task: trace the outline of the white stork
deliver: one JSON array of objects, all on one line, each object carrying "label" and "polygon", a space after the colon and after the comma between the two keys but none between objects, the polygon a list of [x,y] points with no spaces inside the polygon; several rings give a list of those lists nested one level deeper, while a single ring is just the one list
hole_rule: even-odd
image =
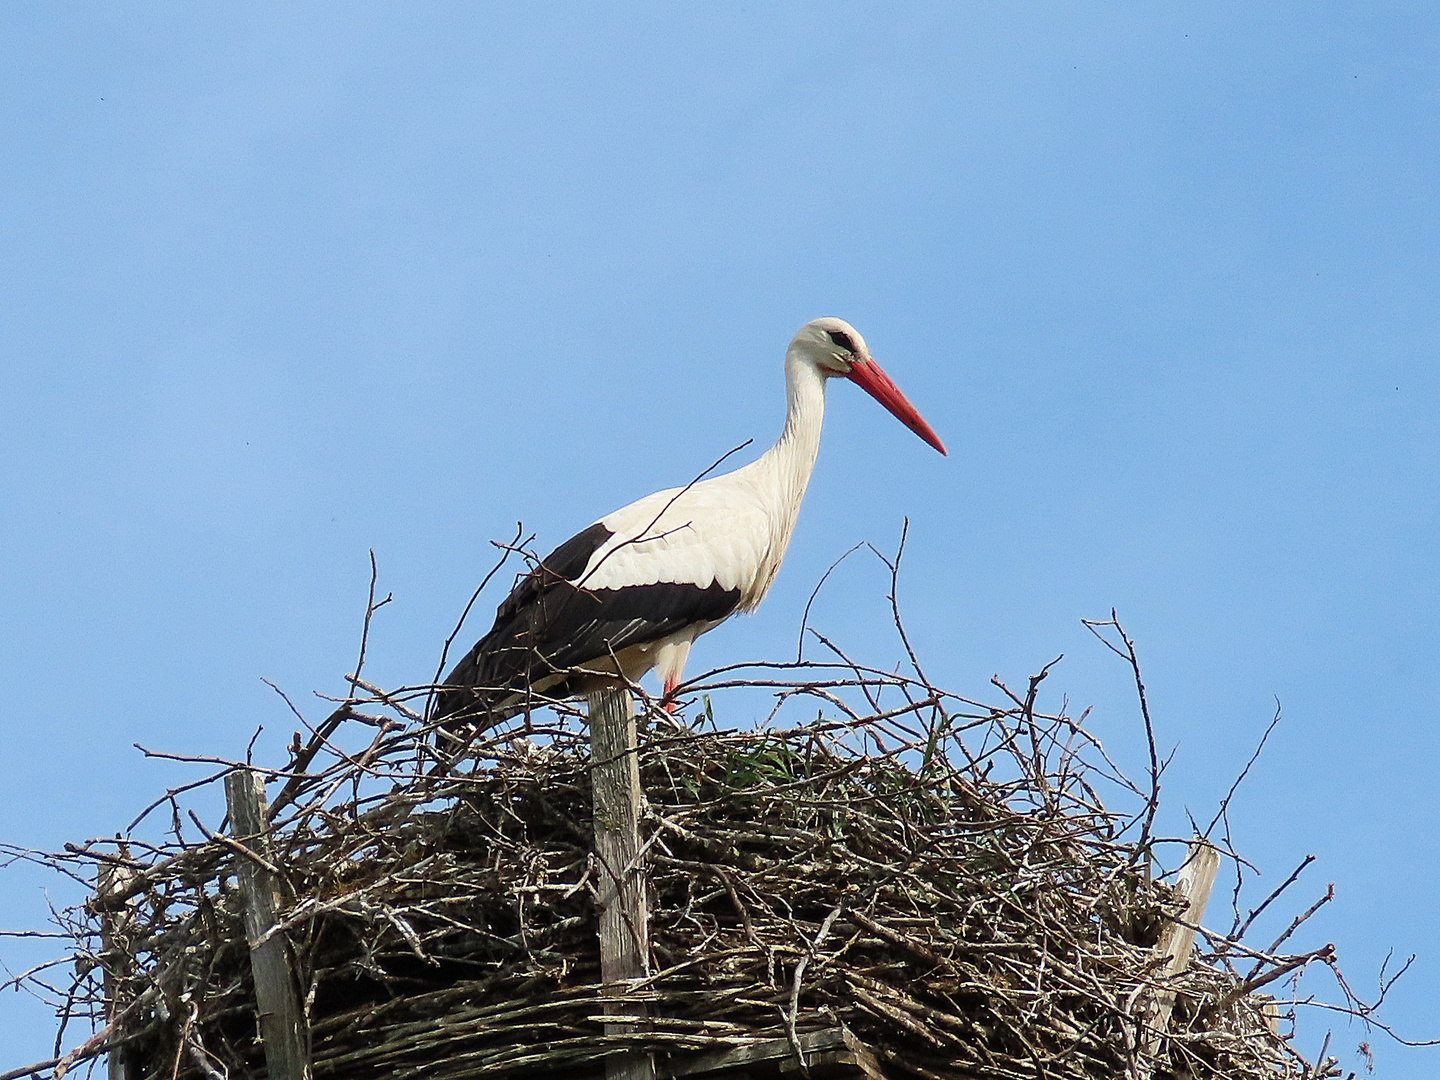
[{"label": "white stork", "polygon": [[584,693],[613,680],[617,671],[632,682],[656,668],[668,698],[679,684],[693,641],[737,612],[753,611],[769,590],[788,547],[818,452],[828,380],[839,375],[856,383],[934,449],[947,453],[940,439],[871,356],[863,337],[844,320],[828,317],[809,322],[796,333],[786,352],[787,416],[777,443],[757,460],[730,473],[647,496],[604,517],[558,547],[518,583],[500,607],[493,627],[446,677],[430,714],[446,726],[484,726],[522,708],[529,692],[556,699]]}]

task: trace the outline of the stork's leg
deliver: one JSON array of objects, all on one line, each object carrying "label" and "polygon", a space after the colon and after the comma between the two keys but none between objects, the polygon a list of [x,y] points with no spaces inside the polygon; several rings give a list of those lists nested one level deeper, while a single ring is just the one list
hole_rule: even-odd
[{"label": "stork's leg", "polygon": [[682,681],[683,671],[693,639],[687,637],[668,641],[659,648],[656,655],[656,672],[662,679],[664,690],[663,707],[667,713],[674,713],[678,707],[678,703],[671,697]]}]

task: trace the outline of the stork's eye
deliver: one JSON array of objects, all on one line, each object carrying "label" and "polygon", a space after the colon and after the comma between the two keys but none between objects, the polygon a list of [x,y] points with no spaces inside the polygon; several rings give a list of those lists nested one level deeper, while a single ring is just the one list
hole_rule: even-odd
[{"label": "stork's eye", "polygon": [[833,331],[826,331],[833,343],[851,353],[855,353],[857,351],[852,341],[847,334],[841,331]]}]

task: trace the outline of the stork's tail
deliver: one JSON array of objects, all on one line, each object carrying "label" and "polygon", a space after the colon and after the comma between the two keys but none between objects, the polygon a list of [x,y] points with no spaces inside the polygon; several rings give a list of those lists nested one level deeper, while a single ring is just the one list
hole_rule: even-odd
[{"label": "stork's tail", "polygon": [[445,676],[433,695],[426,718],[441,744],[469,744],[477,735],[527,710],[570,695],[569,677],[544,661],[535,650],[518,645],[509,634],[493,632],[481,641]]},{"label": "stork's tail", "polygon": [[517,696],[511,684],[515,677],[496,679],[494,657],[484,650],[482,640],[444,678],[432,697],[426,719],[433,728],[440,745],[468,742],[481,732],[502,722],[521,710],[510,702]]}]

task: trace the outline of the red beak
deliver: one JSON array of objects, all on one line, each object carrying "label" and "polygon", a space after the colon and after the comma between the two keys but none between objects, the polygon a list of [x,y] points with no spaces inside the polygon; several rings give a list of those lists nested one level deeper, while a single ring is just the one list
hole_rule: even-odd
[{"label": "red beak", "polygon": [[938,436],[884,371],[872,360],[856,360],[847,376],[873,397],[903,424],[943,455],[949,456]]}]

